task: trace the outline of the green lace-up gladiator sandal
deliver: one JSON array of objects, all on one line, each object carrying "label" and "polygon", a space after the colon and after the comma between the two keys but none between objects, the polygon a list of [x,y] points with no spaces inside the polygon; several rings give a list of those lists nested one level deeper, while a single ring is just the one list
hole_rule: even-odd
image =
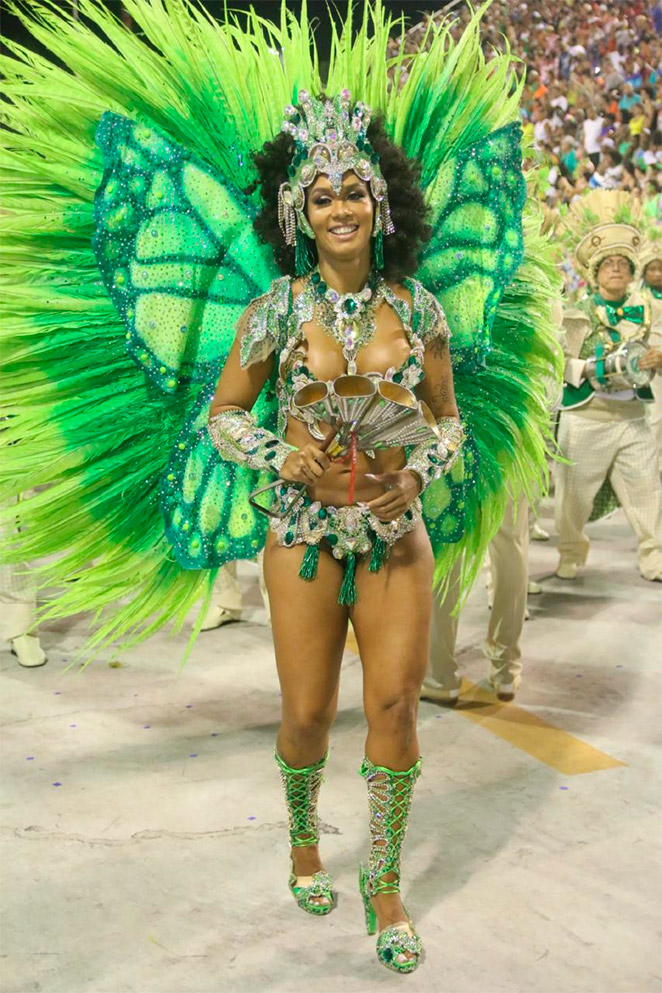
[{"label": "green lace-up gladiator sandal", "polygon": [[[312,846],[319,843],[319,829],[317,813],[317,803],[328,752],[317,764],[297,769],[289,767],[276,751],[275,757],[280,773],[285,792],[288,813],[290,842],[292,848]],[[294,872],[294,862],[292,862],[292,872],[289,878],[289,887],[298,905],[308,913],[320,916],[328,915],[337,903],[332,888],[332,878],[326,871],[320,870],[309,877],[297,876]]]},{"label": "green lace-up gladiator sandal", "polygon": [[[400,867],[401,851],[409,816],[414,785],[420,774],[421,758],[407,771],[396,771],[373,764],[365,757],[360,772],[367,782],[369,803],[371,847],[368,867],[360,866],[359,884],[364,906],[368,935],[374,935],[377,930],[377,916],[370,899],[381,893],[400,893]],[[379,932],[376,948],[378,959],[386,967],[398,973],[411,973],[417,968],[423,951],[421,940],[407,915],[405,919],[389,925]]]}]

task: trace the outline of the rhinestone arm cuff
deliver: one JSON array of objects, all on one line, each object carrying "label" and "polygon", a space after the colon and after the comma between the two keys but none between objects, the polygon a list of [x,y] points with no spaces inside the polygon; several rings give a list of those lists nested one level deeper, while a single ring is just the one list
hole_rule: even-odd
[{"label": "rhinestone arm cuff", "polygon": [[405,468],[414,473],[421,480],[421,493],[426,489],[428,485],[450,469],[459,456],[464,438],[464,431],[459,421],[451,417],[441,418],[437,425],[441,437],[431,443],[424,442],[415,447],[411,451]]},{"label": "rhinestone arm cuff", "polygon": [[268,470],[278,474],[287,458],[296,448],[282,441],[270,431],[258,426],[253,416],[248,411],[237,409],[228,409],[209,419],[208,430],[212,443],[223,459],[257,470]]}]

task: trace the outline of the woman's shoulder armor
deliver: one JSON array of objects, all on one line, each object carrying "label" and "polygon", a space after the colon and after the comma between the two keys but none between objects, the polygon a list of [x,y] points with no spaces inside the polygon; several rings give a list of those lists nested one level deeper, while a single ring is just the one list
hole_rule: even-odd
[{"label": "woman's shoulder armor", "polygon": [[286,337],[286,326],[291,306],[291,279],[288,275],[273,280],[268,291],[252,301],[241,316],[238,329],[240,334],[240,359],[243,368],[265,359],[272,353],[281,349]]}]

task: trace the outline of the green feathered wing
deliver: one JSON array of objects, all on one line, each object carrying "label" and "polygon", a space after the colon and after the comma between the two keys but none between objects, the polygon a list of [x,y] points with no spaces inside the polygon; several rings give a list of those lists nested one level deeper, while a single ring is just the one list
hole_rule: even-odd
[{"label": "green feathered wing", "polygon": [[[300,89],[350,92],[383,114],[393,139],[420,163],[435,232],[418,275],[445,305],[451,323],[459,405],[469,435],[464,464],[426,493],[426,511],[441,578],[459,555],[469,580],[501,518],[508,489],[534,485],[543,471],[547,420],[545,383],[559,366],[549,316],[554,279],[534,206],[522,205],[517,118],[519,91],[510,55],[482,58],[478,13],[456,44],[445,27],[430,29],[425,56],[386,56],[392,23],[377,0],[355,31],[350,10],[343,31],[334,37],[327,81],[323,87],[304,3],[295,18],[284,9],[278,26],[254,14],[222,24],[186,0],[124,0],[140,31],[131,33],[100,0],[79,0],[79,20],[45,0],[16,10],[50,58],[7,42],[3,143],[3,392],[5,421],[0,488],[6,521],[17,516],[7,505],[19,492],[42,488],[20,504],[20,535],[6,541],[2,554],[10,561],[46,560],[36,574],[41,584],[57,590],[44,615],[58,618],[86,610],[96,624],[88,649],[116,640],[125,645],[148,636],[169,620],[179,625],[211,585],[215,566],[234,557],[252,556],[264,541],[264,523],[253,516],[245,498],[258,477],[221,461],[211,449],[204,426],[210,391],[231,342],[238,312],[274,278],[273,260],[251,232],[257,194],[241,194],[256,180],[251,154],[279,132],[283,110]],[[257,413],[266,424],[274,417],[273,384],[266,384]]]},{"label": "green feathered wing", "polygon": [[[96,136],[107,168],[95,198],[93,249],[107,290],[124,322],[127,351],[155,385],[166,393],[174,393],[182,383],[205,385],[174,446],[172,457],[161,480],[160,501],[167,536],[177,562],[185,569],[213,568],[233,559],[253,558],[264,544],[267,520],[249,507],[248,494],[270,478],[222,460],[211,444],[206,427],[210,395],[235,336],[237,321],[249,302],[266,291],[277,274],[271,250],[258,240],[251,223],[256,209],[231,181],[219,176],[152,127],[107,112],[102,119]],[[272,384],[268,384],[256,403],[255,413],[260,423],[274,426],[277,410]]]}]

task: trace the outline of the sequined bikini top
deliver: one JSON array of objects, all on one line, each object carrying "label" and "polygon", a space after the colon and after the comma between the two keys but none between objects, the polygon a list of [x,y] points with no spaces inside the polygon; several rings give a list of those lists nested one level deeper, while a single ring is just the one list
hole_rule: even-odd
[{"label": "sequined bikini top", "polygon": [[[290,415],[305,422],[315,435],[314,420],[293,410],[291,400],[300,388],[318,380],[306,364],[304,325],[313,320],[316,296],[312,283],[307,280],[301,293],[293,298],[291,277],[286,276],[273,281],[268,292],[255,300],[247,310],[241,331],[240,359],[242,368],[263,360],[273,353],[278,354],[278,372],[276,383],[278,402],[278,432],[283,437]],[[384,299],[400,320],[410,348],[410,354],[400,367],[391,366],[385,373],[369,372],[364,374],[372,378],[391,380],[412,390],[424,379],[423,361],[426,345],[432,337],[450,338],[450,332],[442,309],[436,298],[415,279],[404,279],[403,284],[411,293],[412,305],[395,294],[388,286],[384,286]]]}]

